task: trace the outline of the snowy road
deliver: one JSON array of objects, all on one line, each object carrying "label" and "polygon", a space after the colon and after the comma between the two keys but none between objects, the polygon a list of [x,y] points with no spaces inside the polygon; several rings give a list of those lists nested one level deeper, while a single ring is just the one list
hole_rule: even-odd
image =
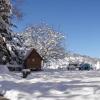
[{"label": "snowy road", "polygon": [[11,75],[7,74],[4,74],[0,75],[0,82],[1,90],[2,88],[5,92],[5,97],[9,98],[11,100],[100,100],[100,72],[98,71],[43,71],[41,72],[33,72],[33,73],[29,75],[27,79],[22,79],[19,74],[16,75],[12,73]]}]

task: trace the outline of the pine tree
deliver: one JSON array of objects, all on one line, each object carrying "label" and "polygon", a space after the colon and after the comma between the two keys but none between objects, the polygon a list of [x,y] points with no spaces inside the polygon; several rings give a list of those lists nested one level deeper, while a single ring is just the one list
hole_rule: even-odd
[{"label": "pine tree", "polygon": [[7,47],[7,43],[10,43],[11,39],[12,39],[11,34],[11,28],[10,30],[11,22],[11,12],[12,14],[11,9],[11,5],[10,0],[0,0],[0,63],[4,63],[2,64],[9,62],[10,60],[11,55],[10,52]]}]

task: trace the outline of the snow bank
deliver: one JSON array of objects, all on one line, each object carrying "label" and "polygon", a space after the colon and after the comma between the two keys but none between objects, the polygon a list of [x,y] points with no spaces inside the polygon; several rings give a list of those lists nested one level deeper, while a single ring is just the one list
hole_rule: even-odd
[{"label": "snow bank", "polygon": [[8,74],[6,73],[9,73],[9,71],[7,67],[7,65],[0,65],[0,74],[4,73]]}]

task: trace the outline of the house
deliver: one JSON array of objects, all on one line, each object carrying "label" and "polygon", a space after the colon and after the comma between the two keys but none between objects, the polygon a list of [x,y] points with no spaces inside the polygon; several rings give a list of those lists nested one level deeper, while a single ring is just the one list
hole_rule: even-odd
[{"label": "house", "polygon": [[23,63],[24,69],[29,69],[34,71],[34,70],[38,71],[36,70],[41,70],[42,62],[43,59],[42,58],[37,51],[33,48],[34,49],[32,49],[28,52],[27,53],[24,59],[24,62]]}]

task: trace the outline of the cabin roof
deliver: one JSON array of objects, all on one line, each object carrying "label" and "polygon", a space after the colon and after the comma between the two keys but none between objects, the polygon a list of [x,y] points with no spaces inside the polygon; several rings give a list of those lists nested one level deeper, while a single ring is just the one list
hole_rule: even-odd
[{"label": "cabin roof", "polygon": [[38,55],[42,60],[42,58],[38,52],[37,53],[36,49],[32,48],[29,50],[28,50],[24,58],[25,61],[29,56],[30,56],[33,51],[38,54]]}]

